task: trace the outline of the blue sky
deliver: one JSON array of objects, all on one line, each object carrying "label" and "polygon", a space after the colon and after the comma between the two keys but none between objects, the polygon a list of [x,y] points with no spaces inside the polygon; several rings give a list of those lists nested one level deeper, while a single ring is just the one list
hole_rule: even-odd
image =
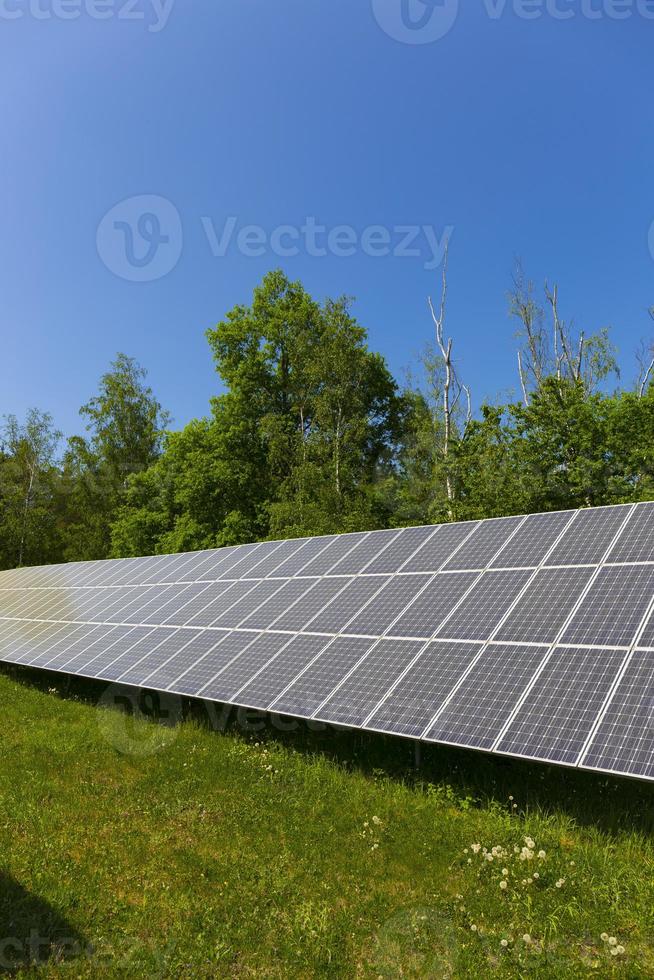
[{"label": "blue sky", "polygon": [[[0,412],[22,415],[31,404],[50,411],[67,435],[79,429],[78,407],[96,390],[97,379],[119,349],[146,365],[151,383],[178,426],[207,411],[208,399],[220,389],[203,332],[237,302],[246,302],[265,271],[280,265],[318,297],[347,293],[356,297],[355,312],[398,377],[432,335],[425,297],[437,288],[438,269],[425,268],[432,254],[421,232],[417,256],[396,255],[401,226],[451,229],[449,324],[463,377],[471,385],[476,403],[516,390],[515,353],[505,296],[516,254],[536,281],[559,281],[562,310],[589,331],[610,323],[621,354],[624,384],[631,383],[637,342],[654,334],[646,309],[654,303],[654,260],[647,240],[654,217],[654,103],[652,99],[654,3],[643,0],[465,0],[430,0],[433,10],[417,0],[194,0],[0,0],[0,65],[2,113],[0,276],[1,313]],[[276,256],[269,239],[280,225],[301,229],[308,217],[329,230],[349,225],[358,238],[349,255],[311,255],[301,236],[296,256]],[[247,225],[259,226],[266,240],[257,257],[245,254],[236,237]],[[387,255],[367,255],[360,238],[371,225],[386,229]],[[224,255],[213,255],[207,228],[219,239],[230,216],[235,230]],[[421,19],[440,39],[418,36]],[[414,20],[413,31],[401,19],[403,1]],[[130,233],[136,263],[128,264],[125,250]]]}]

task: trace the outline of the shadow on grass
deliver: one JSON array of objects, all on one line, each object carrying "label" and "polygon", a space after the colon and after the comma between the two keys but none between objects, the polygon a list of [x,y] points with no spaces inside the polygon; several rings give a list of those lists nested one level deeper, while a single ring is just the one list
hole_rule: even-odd
[{"label": "shadow on grass", "polygon": [[45,901],[31,894],[4,871],[0,868],[0,975],[9,976],[22,970],[37,969],[49,963],[60,963],[83,954],[86,948],[84,937],[51,906]]},{"label": "shadow on grass", "polygon": [[[181,700],[181,715],[218,735],[228,733],[270,741],[310,756],[320,755],[371,778],[392,778],[423,792],[432,786],[466,806],[500,805],[508,810],[515,804],[517,814],[536,809],[542,813],[563,813],[581,826],[591,826],[605,833],[632,832],[654,838],[654,784],[635,780],[424,742],[420,747],[420,765],[416,766],[414,740],[361,731],[230,707],[186,697]],[[16,681],[60,697],[97,705],[109,687],[105,682],[3,664],[0,670]],[[170,711],[161,704],[159,693],[131,688],[125,702],[137,703],[139,714],[170,725]]]}]

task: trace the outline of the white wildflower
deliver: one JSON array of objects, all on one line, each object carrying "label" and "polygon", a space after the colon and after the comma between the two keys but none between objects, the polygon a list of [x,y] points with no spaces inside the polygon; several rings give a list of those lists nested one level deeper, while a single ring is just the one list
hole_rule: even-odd
[{"label": "white wildflower", "polygon": [[376,825],[380,826],[382,822],[379,817],[375,815],[375,816],[372,817],[372,822]]},{"label": "white wildflower", "polygon": [[619,945],[615,947],[618,954],[622,954],[625,952],[625,948],[621,945],[619,943]]},{"label": "white wildflower", "polygon": [[504,879],[500,881],[499,885],[500,889],[505,890],[508,888],[508,884],[506,880]]},{"label": "white wildflower", "polygon": [[544,860],[546,857],[546,853],[545,851],[541,849],[538,853],[538,855],[537,855],[539,859]]},{"label": "white wildflower", "polygon": [[501,946],[505,948],[508,946],[508,940],[504,939],[502,939],[500,943]]},{"label": "white wildflower", "polygon": [[609,945],[613,946],[617,945],[617,938],[612,936],[608,938],[608,941]]},{"label": "white wildflower", "polygon": [[531,944],[531,936],[527,933],[526,933],[522,936],[522,940],[527,944]]},{"label": "white wildflower", "polygon": [[480,850],[481,849],[481,845],[477,843],[471,845],[471,850],[472,848],[473,853],[477,854]]}]

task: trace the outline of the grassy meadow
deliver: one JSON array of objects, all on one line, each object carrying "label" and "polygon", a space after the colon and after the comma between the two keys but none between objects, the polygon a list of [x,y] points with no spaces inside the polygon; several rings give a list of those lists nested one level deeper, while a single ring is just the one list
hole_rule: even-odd
[{"label": "grassy meadow", "polygon": [[654,976],[654,786],[432,746],[423,746],[421,768],[415,769],[411,742],[270,719],[209,710],[199,702],[159,704],[144,696],[136,717],[129,710],[133,697],[91,682],[6,667],[0,669],[0,974],[22,977],[162,977],[369,978]]}]

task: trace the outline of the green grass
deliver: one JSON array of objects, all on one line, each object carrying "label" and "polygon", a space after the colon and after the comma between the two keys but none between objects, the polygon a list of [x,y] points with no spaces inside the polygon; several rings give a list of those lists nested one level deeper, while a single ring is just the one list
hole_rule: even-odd
[{"label": "green grass", "polygon": [[[421,771],[414,772],[411,742],[334,730],[281,732],[268,720],[259,732],[234,723],[224,731],[213,731],[200,704],[183,720],[166,726],[97,705],[103,686],[4,667],[0,675],[0,960],[19,977],[382,977],[652,977],[654,973],[654,789],[648,785],[435,747],[424,747]],[[522,860],[514,851],[530,836],[547,857]],[[490,862],[470,849],[477,843],[489,850],[500,845],[508,853]],[[603,932],[615,937],[625,952],[611,957]]]}]

